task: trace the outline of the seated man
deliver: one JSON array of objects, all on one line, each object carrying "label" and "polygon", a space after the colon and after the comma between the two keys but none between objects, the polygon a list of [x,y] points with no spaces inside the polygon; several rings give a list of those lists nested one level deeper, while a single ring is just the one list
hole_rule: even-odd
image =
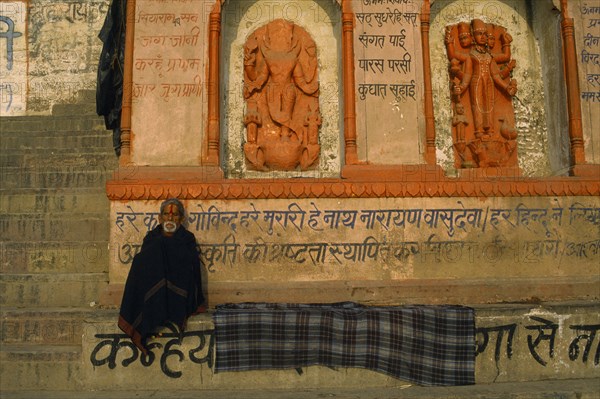
[{"label": "seated man", "polygon": [[146,235],[143,241],[141,250],[134,258],[125,286],[118,323],[119,328],[131,337],[132,341],[143,353],[148,353],[145,344],[147,337],[159,326],[169,323],[177,325],[180,330],[184,329],[188,316],[205,311],[203,295],[201,289],[200,261],[195,236],[183,227],[182,223],[185,219],[184,207],[178,199],[168,199],[161,204],[159,219],[160,224]]}]

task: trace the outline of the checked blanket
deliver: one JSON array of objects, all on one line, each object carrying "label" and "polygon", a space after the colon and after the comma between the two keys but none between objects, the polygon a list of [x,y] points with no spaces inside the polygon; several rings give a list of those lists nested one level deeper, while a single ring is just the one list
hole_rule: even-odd
[{"label": "checked blanket", "polygon": [[312,365],[365,368],[425,386],[441,386],[474,384],[475,345],[474,311],[470,308],[457,306],[427,306],[367,307],[351,302],[329,304],[287,304],[265,303],[226,304],[217,306],[214,316],[216,344],[216,372],[229,371],[300,368]]}]

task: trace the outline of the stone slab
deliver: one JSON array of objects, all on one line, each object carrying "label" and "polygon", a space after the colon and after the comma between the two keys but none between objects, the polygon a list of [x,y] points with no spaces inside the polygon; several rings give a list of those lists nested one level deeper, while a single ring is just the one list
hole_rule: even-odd
[{"label": "stone slab", "polygon": [[61,166],[45,167],[38,165],[26,165],[19,167],[3,167],[0,171],[0,184],[3,189],[40,188],[53,188],[72,189],[96,187],[101,187],[110,177],[112,173],[112,167],[104,167],[101,165],[87,164],[89,165],[67,165]]},{"label": "stone slab", "polygon": [[[152,341],[161,344],[152,351],[153,355],[142,363],[137,350],[130,347],[115,324],[116,314],[111,318],[85,323],[83,341],[83,373],[86,387],[100,389],[110,383],[114,387],[132,388],[138,383],[140,389],[172,389],[184,385],[190,389],[209,390],[225,386],[229,389],[243,389],[249,386],[262,390],[277,387],[281,389],[327,388],[403,387],[406,383],[367,370],[351,369],[332,370],[324,367],[307,367],[301,375],[293,370],[213,373],[211,366],[214,354],[212,335],[213,324],[209,313],[193,317],[182,341],[178,340],[179,335],[168,330],[162,330],[163,335]],[[600,377],[600,366],[594,357],[599,351],[598,327],[599,302],[562,304],[534,304],[476,306],[476,384],[487,384],[503,382],[536,381],[550,379],[596,379]],[[155,378],[143,378],[151,372]]]},{"label": "stone slab", "polygon": [[[150,342],[161,344],[152,350],[152,356],[142,361],[116,326],[117,310],[19,310],[3,311],[3,318],[14,320],[21,314],[24,323],[52,326],[50,321],[79,320],[82,331],[71,322],[72,338],[83,337],[83,347],[75,346],[68,340],[52,340],[52,335],[37,334],[43,329],[30,329],[29,341],[3,343],[0,360],[12,367],[2,367],[2,391],[33,391],[41,389],[77,392],[96,391],[103,392],[140,390],[144,392],[177,392],[185,396],[185,390],[192,390],[205,396],[217,392],[249,394],[248,388],[262,392],[276,389],[286,391],[318,390],[336,392],[341,389],[369,392],[380,389],[400,395],[411,384],[365,370],[355,369],[330,369],[316,366],[305,368],[301,375],[294,370],[214,373],[211,366],[214,354],[214,342],[211,338],[213,326],[210,313],[192,317],[181,342],[177,333],[162,329],[162,335]],[[600,378],[600,368],[595,357],[600,349],[598,336],[600,301],[589,302],[489,305],[476,307],[476,385],[472,387],[436,388],[427,394],[455,392],[457,398],[471,397],[472,392],[492,398],[505,398],[507,384],[536,387],[522,391],[522,396],[509,396],[515,398],[563,398],[571,396],[551,396],[565,387],[581,387],[570,391],[582,393],[577,398],[593,397],[592,385]],[[415,394],[426,391],[419,387],[411,387]],[[562,381],[564,384],[546,385],[552,381]],[[574,378],[582,384],[571,385]],[[25,330],[21,327],[21,337],[25,338]]]},{"label": "stone slab", "polygon": [[203,391],[186,389],[174,390],[113,390],[89,391],[3,391],[5,399],[125,399],[159,397],[163,399],[196,399],[200,396],[215,399],[229,399],[233,397],[247,399],[312,399],[317,398],[358,399],[480,399],[597,399],[599,379],[574,379],[568,380],[516,383],[499,383],[457,387],[434,388],[405,385],[391,388],[380,387],[356,388],[318,388],[314,389],[304,388],[285,390],[273,388],[267,389],[255,389],[249,388],[238,390],[228,389]]},{"label": "stone slab", "polygon": [[0,155],[0,167],[11,167],[29,165],[39,165],[43,167],[51,167],[49,168],[62,167],[68,165],[102,165],[106,163],[113,163],[114,154],[108,146],[104,153],[100,150],[93,152],[84,152],[73,149],[67,154],[55,153],[51,149],[47,149],[44,153],[35,154],[28,151],[24,154],[20,154],[15,151],[8,153],[4,153]]},{"label": "stone slab", "polygon": [[[4,344],[0,353],[0,361],[3,365],[1,372],[0,384],[3,398],[5,390],[14,390],[23,391],[35,389],[50,390],[59,390],[63,389],[80,390],[84,388],[81,382],[81,369],[80,365],[81,347],[64,346],[56,347],[39,347],[11,348]],[[4,367],[7,363],[11,367]]]},{"label": "stone slab", "polygon": [[99,147],[103,149],[107,149],[112,148],[112,138],[105,134],[94,134],[88,131],[87,133],[77,132],[77,134],[68,135],[63,133],[59,134],[27,136],[23,137],[21,136],[25,132],[10,132],[7,130],[3,130],[3,136],[0,142],[0,147],[2,150],[23,151],[46,151],[50,149],[57,151],[72,151],[75,149],[81,149],[93,147]]},{"label": "stone slab", "polygon": [[86,216],[76,215],[63,219],[53,219],[30,214],[17,216],[11,215],[4,215],[0,216],[0,236],[5,242],[20,241],[27,241],[40,240],[40,241],[61,239],[67,241],[73,241],[81,239],[93,239],[97,237],[107,237],[109,230],[107,221],[103,214],[91,214]]},{"label": "stone slab", "polygon": [[59,306],[70,307],[84,307],[96,302],[107,285],[106,274],[102,273],[75,273],[73,274],[48,274],[10,275],[4,274],[0,275],[0,301],[3,307],[55,307]]},{"label": "stone slab", "polygon": [[7,214],[21,214],[52,213],[56,218],[57,214],[63,214],[67,212],[71,214],[84,213],[88,213],[95,214],[99,212],[107,212],[109,208],[109,203],[103,189],[99,187],[97,188],[82,188],[75,191],[45,189],[17,190],[9,192],[5,191],[0,191],[0,212]]},{"label": "stone slab", "polygon": [[0,43],[0,52],[5,56],[0,59],[0,117],[19,115],[25,115],[28,103],[27,94],[28,62],[29,61],[27,28],[28,14],[27,10],[28,6],[27,1],[4,1],[0,6],[0,12],[3,18],[2,24],[6,26],[7,40]]},{"label": "stone slab", "polygon": [[[205,152],[200,144],[206,141],[206,114],[208,85],[206,81],[208,42],[208,13],[210,12],[211,2],[181,2],[173,3],[139,2],[135,7],[136,28],[134,41],[133,60],[132,116],[131,125],[134,137],[131,148],[132,161],[139,165],[201,165],[201,157]],[[167,115],[170,117],[149,118],[148,115]]]},{"label": "stone slab", "polygon": [[410,1],[396,2],[350,1],[354,15],[354,69],[356,105],[356,121],[358,156],[360,160],[375,165],[392,165],[400,163],[411,165],[423,163],[424,131],[425,123],[423,103],[424,96],[420,20],[420,1]]},{"label": "stone slab", "polygon": [[[470,304],[522,300],[536,296],[564,295],[563,300],[572,299],[581,283],[580,300],[600,291],[597,277],[600,273],[599,227],[600,199],[591,197],[515,197],[495,198],[387,198],[351,199],[320,198],[268,200],[256,199],[219,201],[189,200],[185,202],[188,218],[188,229],[196,235],[204,267],[204,280],[209,288],[218,287],[215,292],[239,286],[242,293],[249,283],[264,288],[265,295],[276,293],[279,285],[291,288],[316,284],[309,293],[337,283],[337,294],[347,293],[353,284],[371,281],[378,287],[392,287],[374,296],[382,301],[398,298],[395,287],[405,283],[415,288],[422,281],[424,287],[451,287],[461,293],[432,290],[430,301],[466,298]],[[110,230],[110,247],[116,256],[110,259],[110,284],[123,284],[131,263],[146,232],[156,226],[160,201],[111,202]],[[362,301],[373,297],[367,290],[362,292]],[[411,291],[423,299],[422,292]],[[552,293],[557,284],[563,287]]]},{"label": "stone slab", "polygon": [[[206,284],[205,293],[209,306],[225,303],[259,302],[263,301],[274,302],[304,302],[308,300],[312,302],[337,302],[351,300],[371,305],[383,305],[392,306],[406,304],[459,304],[470,303],[474,304],[513,303],[535,303],[560,300],[567,301],[600,300],[600,278],[595,278],[563,279],[537,279],[515,280],[497,279],[493,281],[473,280],[412,280],[399,282],[385,281],[317,282],[280,282],[276,284],[256,282],[210,282]],[[124,284],[109,284],[100,297],[100,302],[103,306],[118,307],[123,294]]]},{"label": "stone slab", "polygon": [[5,273],[29,274],[38,273],[107,273],[109,254],[107,241],[101,241],[85,240],[83,236],[80,241],[34,241],[4,242],[0,243],[0,272]]},{"label": "stone slab", "polygon": [[29,309],[9,308],[3,305],[0,322],[1,339],[3,351],[11,348],[15,352],[19,344],[24,351],[27,347],[31,352],[40,348],[34,346],[28,347],[25,345],[42,345],[46,347],[50,345],[73,346],[81,347],[81,340],[83,329],[82,320],[91,318],[90,313],[101,313],[97,307],[59,309],[57,308]]}]

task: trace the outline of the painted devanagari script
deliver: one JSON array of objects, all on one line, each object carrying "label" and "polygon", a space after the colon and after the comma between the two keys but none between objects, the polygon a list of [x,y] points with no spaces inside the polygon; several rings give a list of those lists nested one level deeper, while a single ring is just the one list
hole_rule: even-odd
[{"label": "painted devanagari script", "polygon": [[[483,204],[478,201],[433,202],[424,205],[414,201],[385,200],[347,201],[342,204],[329,200],[297,200],[245,201],[241,203],[211,202],[191,202],[187,206],[187,228],[196,235],[204,265],[215,277],[272,269],[292,276],[310,272],[315,277],[338,273],[387,275],[396,278],[408,278],[426,269],[432,274],[472,265],[461,272],[474,276],[488,268],[498,266],[524,273],[523,269],[513,266],[562,260],[568,267],[593,268],[600,258],[600,202],[588,200],[563,202],[557,199],[538,201],[521,198],[504,204]],[[114,264],[126,271],[139,248],[143,235],[158,225],[158,210],[131,204],[121,204],[114,212],[112,219],[113,226]]]},{"label": "painted devanagari script", "polygon": [[419,117],[420,80],[421,81],[419,42],[420,38],[420,23],[418,2],[410,0],[362,0],[354,2],[355,21],[355,64],[357,111],[357,124],[360,131],[367,134],[366,143],[360,143],[359,148],[365,148],[365,154],[358,154],[362,158],[366,158],[375,163],[398,163],[398,157],[402,157],[402,162],[412,162],[420,152],[416,145],[418,138],[410,139],[405,136],[417,133],[418,129],[407,129],[408,125],[415,128]]},{"label": "painted devanagari script", "polygon": [[[207,43],[206,43],[209,3],[199,0],[148,0],[136,3],[132,96],[133,107],[132,130],[145,134],[136,136],[134,146],[137,150],[133,152],[135,161],[144,164],[197,165],[202,150],[201,148],[206,100],[206,84],[205,80]],[[148,115],[162,115],[167,117],[154,118]],[[157,146],[156,143],[171,143],[164,146]]]}]

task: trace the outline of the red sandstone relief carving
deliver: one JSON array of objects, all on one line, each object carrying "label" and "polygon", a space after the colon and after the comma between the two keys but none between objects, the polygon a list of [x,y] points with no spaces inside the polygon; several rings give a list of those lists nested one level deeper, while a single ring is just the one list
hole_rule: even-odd
[{"label": "red sandstone relief carving", "polygon": [[449,64],[450,82],[453,113],[452,130],[455,154],[455,164],[457,168],[518,167],[515,119],[512,98],[517,92],[517,82],[511,78],[511,72],[517,63],[511,59],[511,48],[512,36],[501,26],[487,24],[475,18],[471,23],[464,22],[446,27],[445,42]]},{"label": "red sandstone relief carving", "polygon": [[317,70],[316,43],[302,27],[279,18],[259,28],[249,36],[244,47],[244,95],[246,102],[246,113],[244,121],[247,135],[244,150],[247,159],[253,169],[262,170],[292,170],[297,168],[306,169],[315,164],[320,152],[318,136],[321,119],[319,108],[319,84]]},{"label": "red sandstone relief carving", "polygon": [[365,198],[398,197],[414,198],[427,197],[465,197],[584,196],[600,196],[600,185],[597,178],[581,178],[576,181],[565,177],[557,177],[549,180],[513,179],[495,181],[483,178],[473,181],[390,181],[366,181],[350,182],[346,180],[321,181],[317,180],[299,182],[298,179],[287,179],[277,183],[253,180],[218,182],[208,182],[192,183],[188,182],[140,181],[135,182],[114,180],[107,183],[107,196],[111,201],[126,200],[156,200],[176,197],[182,199],[232,199],[319,198]]}]

